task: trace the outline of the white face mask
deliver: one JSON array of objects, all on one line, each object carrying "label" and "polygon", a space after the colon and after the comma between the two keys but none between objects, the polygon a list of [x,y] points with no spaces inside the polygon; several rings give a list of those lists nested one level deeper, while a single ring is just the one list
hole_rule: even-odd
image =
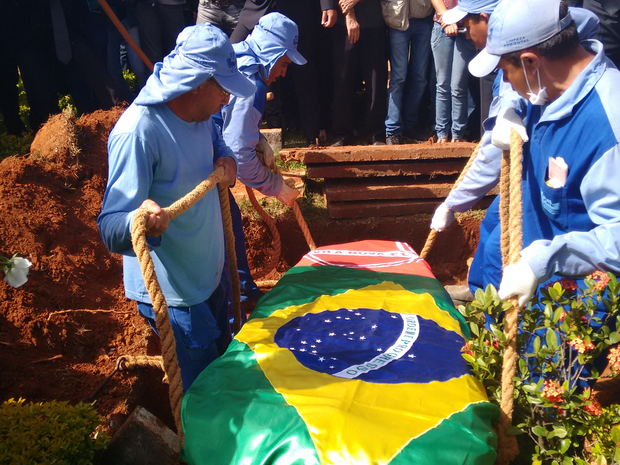
[{"label": "white face mask", "polygon": [[543,105],[547,103],[548,99],[548,95],[545,87],[541,87],[540,75],[539,70],[536,71],[537,73],[538,84],[539,90],[536,94],[532,92],[532,88],[531,87],[528,79],[527,74],[523,60],[521,60],[523,70],[526,82],[529,92],[528,91],[529,101],[534,105]]}]

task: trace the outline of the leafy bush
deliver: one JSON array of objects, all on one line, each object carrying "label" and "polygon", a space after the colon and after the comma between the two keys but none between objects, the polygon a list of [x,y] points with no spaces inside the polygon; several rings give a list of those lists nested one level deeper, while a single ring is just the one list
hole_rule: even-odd
[{"label": "leafy bush", "polygon": [[[518,365],[515,381],[515,409],[513,415],[513,427],[506,433],[518,435],[525,433],[520,439],[521,450],[520,463],[564,465],[576,464],[580,465],[620,463],[620,406],[603,409],[589,388],[582,389],[584,382],[593,382],[601,376],[591,363],[606,354],[613,375],[620,373],[620,349],[611,346],[620,342],[620,335],[615,328],[620,328],[620,286],[614,274],[597,272],[585,279],[585,289],[578,288],[575,280],[563,279],[544,287],[520,313],[520,330],[517,337]],[[463,347],[463,354],[476,376],[484,383],[491,402],[500,405],[502,360],[507,342],[503,332],[503,312],[511,305],[500,300],[493,286],[488,286],[485,292],[477,290],[474,301],[458,308],[468,322],[473,338]],[[594,310],[602,303],[607,311],[602,318],[597,318]]]},{"label": "leafy bush", "polygon": [[33,132],[29,131],[19,136],[7,134],[0,134],[0,161],[10,156],[17,156],[26,154],[30,152],[30,146],[34,138]]},{"label": "leafy bush", "polygon": [[99,431],[96,435],[95,431],[100,422],[99,415],[91,405],[81,403],[73,406],[65,402],[25,403],[24,399],[9,399],[0,406],[0,464],[69,464],[82,465],[91,464],[96,451],[105,448],[109,439]]}]

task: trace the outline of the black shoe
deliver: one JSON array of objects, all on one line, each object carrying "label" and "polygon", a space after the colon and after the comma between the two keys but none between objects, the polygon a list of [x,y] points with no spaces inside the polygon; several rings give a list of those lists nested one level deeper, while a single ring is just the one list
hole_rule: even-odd
[{"label": "black shoe", "polygon": [[401,143],[400,136],[396,134],[392,134],[394,135],[388,135],[386,138],[386,144],[389,145],[400,145]]},{"label": "black shoe", "polygon": [[402,135],[408,139],[410,139],[415,143],[424,142],[428,141],[428,140],[431,136],[430,134],[418,131],[411,130],[409,131],[404,131]]}]

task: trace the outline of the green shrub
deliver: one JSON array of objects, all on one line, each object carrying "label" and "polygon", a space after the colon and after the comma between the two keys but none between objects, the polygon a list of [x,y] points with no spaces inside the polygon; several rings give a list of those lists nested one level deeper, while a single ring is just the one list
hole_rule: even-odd
[{"label": "green shrub", "polygon": [[100,423],[100,417],[92,405],[81,403],[74,406],[64,402],[25,403],[24,399],[9,399],[0,406],[0,464],[71,464],[82,465],[91,464],[96,451],[105,448],[109,439],[101,432],[94,434],[95,430]]},{"label": "green shrub", "polygon": [[7,134],[0,134],[0,161],[10,156],[18,156],[26,154],[30,152],[30,146],[34,138],[33,132],[29,131],[24,133],[20,136]]},{"label": "green shrub", "polygon": [[[526,307],[520,310],[520,329],[516,342],[519,357],[515,377],[513,425],[506,433],[518,436],[521,452],[515,463],[562,465],[620,464],[620,407],[616,405],[604,410],[590,388],[581,389],[580,382],[599,380],[601,375],[592,364],[610,349],[607,357],[613,377],[620,375],[620,347],[615,347],[620,341],[620,284],[614,274],[597,271],[585,279],[584,288],[580,288],[573,279],[562,278],[541,288]],[[473,372],[484,385],[491,402],[500,406],[502,362],[507,343],[504,333],[503,313],[511,305],[500,300],[494,287],[490,284],[485,291],[477,290],[474,301],[458,308],[470,326],[472,337],[462,349],[464,359],[468,362]],[[594,312],[602,301],[607,312],[600,318]],[[590,365],[590,374],[583,370]]]}]

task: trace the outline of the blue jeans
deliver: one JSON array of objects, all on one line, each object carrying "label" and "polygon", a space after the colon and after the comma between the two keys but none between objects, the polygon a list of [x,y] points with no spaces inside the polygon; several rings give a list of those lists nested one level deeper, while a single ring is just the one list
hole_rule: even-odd
[{"label": "blue jeans", "polygon": [[[225,350],[227,345],[224,341],[230,342],[230,328],[228,320],[228,308],[226,291],[223,285],[219,284],[210,297],[204,302],[188,307],[168,307],[169,317],[175,339],[177,357],[183,384],[183,390],[185,393],[201,372]],[[152,304],[137,302],[138,311],[142,315],[157,334],[155,314]]]},{"label": "blue jeans", "polygon": [[431,52],[429,44],[433,23],[431,15],[426,18],[418,19],[410,18],[408,29],[404,32],[389,27],[391,76],[389,83],[387,116],[385,121],[386,135],[401,135],[412,130],[417,123],[420,103],[427,84],[427,73]]},{"label": "blue jeans", "polygon": [[468,76],[467,65],[476,53],[475,45],[461,34],[454,36],[447,36],[439,23],[434,23],[431,39],[431,44],[435,65],[437,82],[436,87],[436,122],[435,127],[438,138],[447,138],[451,129],[452,139],[459,139],[463,137],[468,117]]}]

